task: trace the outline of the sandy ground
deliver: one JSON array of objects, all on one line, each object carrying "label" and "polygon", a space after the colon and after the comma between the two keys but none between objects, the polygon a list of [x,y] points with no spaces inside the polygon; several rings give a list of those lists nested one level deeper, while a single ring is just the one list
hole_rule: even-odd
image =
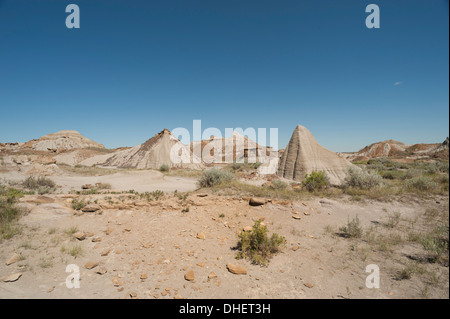
[{"label": "sandy ground", "polygon": [[[327,229],[344,225],[357,215],[364,227],[383,224],[388,219],[388,212],[398,211],[406,221],[422,216],[427,208],[443,209],[448,203],[448,198],[413,201],[407,198],[387,203],[373,202],[352,202],[345,198],[335,200],[316,198],[295,202],[277,201],[258,207],[251,207],[246,199],[209,194],[205,197],[194,190],[187,198],[179,198],[173,191],[191,191],[195,189],[195,179],[162,176],[159,172],[149,171],[90,177],[66,175],[51,177],[61,187],[56,194],[41,196],[28,194],[20,200],[20,205],[29,212],[18,221],[23,228],[22,233],[0,243],[0,278],[20,272],[21,277],[13,282],[0,282],[0,298],[171,298],[294,298],[448,298],[448,267],[433,266],[441,279],[433,285],[425,283],[417,277],[400,281],[393,278],[416,248],[408,246],[393,254],[374,251],[363,252],[357,242],[331,234]],[[241,228],[253,225],[257,219],[262,219],[270,230],[286,237],[288,245],[264,267],[253,265],[247,260],[236,260],[235,248]],[[98,195],[81,195],[66,194],[71,189],[79,189],[83,184],[96,182],[110,183],[114,189],[132,189],[141,192],[159,189],[166,192],[164,199],[148,201],[134,194]],[[376,264],[380,269],[380,289],[366,288],[366,266]],[[71,208],[72,199],[83,199],[102,206],[100,211],[81,213]],[[66,266],[76,264],[80,271],[80,288],[68,288]],[[232,274],[227,269],[228,262],[247,268],[247,275]],[[86,233],[86,238],[80,241],[70,234],[70,230]],[[5,264],[15,254],[20,254],[20,260],[10,265]],[[185,274],[192,270],[194,274],[194,281],[185,280]],[[76,246],[82,251],[74,257],[69,253]],[[98,265],[88,270],[86,265],[91,262]],[[294,212],[302,218],[294,220]],[[12,177],[3,173],[4,178]]]},{"label": "sandy ground", "polygon": [[[112,189],[125,191],[132,190],[139,192],[150,192],[158,190],[166,192],[172,192],[176,191],[183,192],[194,191],[197,187],[197,183],[195,179],[172,176],[166,176],[159,172],[154,170],[136,171],[129,171],[125,170],[114,174],[99,176],[82,176],[69,173],[61,173],[50,177],[58,186],[57,192],[62,193],[66,193],[75,190],[80,190],[83,185],[88,184],[94,185],[97,183],[106,183],[111,185]],[[0,172],[0,178],[10,181],[22,181],[30,175],[24,173],[13,171],[8,172]]]}]

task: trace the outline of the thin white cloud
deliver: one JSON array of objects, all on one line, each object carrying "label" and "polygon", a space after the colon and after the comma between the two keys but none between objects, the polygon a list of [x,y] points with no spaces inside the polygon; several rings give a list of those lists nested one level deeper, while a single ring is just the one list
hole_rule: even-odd
[{"label": "thin white cloud", "polygon": [[397,86],[402,84],[404,82],[400,81],[398,81],[394,83],[393,86]]}]

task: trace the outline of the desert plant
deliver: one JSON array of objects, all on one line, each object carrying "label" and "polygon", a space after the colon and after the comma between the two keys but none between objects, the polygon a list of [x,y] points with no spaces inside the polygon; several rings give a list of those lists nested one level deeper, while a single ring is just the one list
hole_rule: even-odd
[{"label": "desert plant", "polygon": [[340,231],[342,236],[348,238],[358,238],[362,237],[363,233],[363,230],[360,224],[360,221],[357,215],[356,217],[351,220],[352,221],[348,220],[347,225],[344,226],[339,228],[339,232]]},{"label": "desert plant", "polygon": [[29,189],[34,189],[34,190],[38,189],[42,187],[49,188],[55,188],[56,186],[55,182],[48,178],[40,176],[37,178],[33,176],[30,176],[22,182],[22,186]]},{"label": "desert plant", "polygon": [[239,241],[237,247],[240,251],[236,258],[238,259],[247,258],[252,261],[253,264],[263,265],[267,265],[272,256],[280,251],[286,244],[286,238],[275,233],[269,238],[267,227],[261,223],[261,220],[257,220],[253,226],[251,231],[242,231],[239,235]]},{"label": "desert plant", "polygon": [[354,187],[359,189],[368,190],[372,188],[377,187],[382,185],[382,178],[379,174],[351,167],[348,171],[347,175],[344,182],[344,187]]},{"label": "desert plant", "polygon": [[406,186],[407,189],[414,191],[430,191],[435,189],[439,186],[438,185],[431,177],[425,176],[419,176],[421,177],[416,177],[411,179],[407,181]]},{"label": "desert plant", "polygon": [[168,172],[170,169],[169,165],[165,164],[164,164],[160,166],[159,169],[160,172]]},{"label": "desert plant", "polygon": [[314,191],[321,190],[329,186],[329,180],[325,172],[321,171],[314,171],[309,174],[310,175],[305,175],[305,179],[306,180],[302,181],[302,186],[306,188],[309,191]]},{"label": "desert plant", "polygon": [[234,175],[231,172],[223,170],[215,169],[212,169],[208,170],[204,170],[198,181],[199,188],[200,187],[212,187],[234,179]]},{"label": "desert plant", "polygon": [[83,199],[79,200],[75,199],[73,199],[71,205],[71,207],[75,210],[80,210],[86,206],[87,204]]},{"label": "desert plant", "polygon": [[288,184],[280,180],[274,180],[273,182],[272,180],[271,186],[273,189],[278,190],[282,190],[287,188],[288,186]]},{"label": "desert plant", "polygon": [[386,224],[385,224],[387,228],[392,228],[396,227],[399,223],[400,221],[401,213],[399,212],[394,212],[393,214],[389,214],[388,216],[388,220]]},{"label": "desert plant", "polygon": [[0,241],[3,239],[8,239],[12,237],[20,232],[20,228],[15,223],[21,213],[20,209],[15,206],[17,199],[23,196],[23,192],[19,190],[12,188],[7,188],[0,185]]}]

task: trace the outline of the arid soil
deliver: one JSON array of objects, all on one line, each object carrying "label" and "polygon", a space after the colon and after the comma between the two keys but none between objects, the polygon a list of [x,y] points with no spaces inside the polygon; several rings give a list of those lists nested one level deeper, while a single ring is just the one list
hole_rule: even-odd
[{"label": "arid soil", "polygon": [[[386,243],[387,247],[380,249],[377,241],[372,242],[344,237],[339,234],[339,228],[357,216],[363,229],[371,229],[382,240],[382,234],[394,233],[405,239],[411,228],[421,229],[427,225],[421,219],[427,211],[448,211],[448,197],[419,198],[401,197],[389,202],[369,201],[352,202],[349,198],[329,199],[313,197],[293,202],[275,199],[262,206],[252,207],[244,196],[227,196],[203,190],[196,191],[196,179],[184,177],[167,176],[155,171],[132,171],[101,176],[77,176],[68,173],[51,177],[60,186],[55,193],[44,195],[24,195],[19,204],[26,212],[20,219],[21,233],[0,242],[0,278],[19,273],[17,280],[9,282],[0,281],[0,298],[280,298],[449,298],[448,264],[429,263],[420,258],[425,253],[420,245],[406,241]],[[287,243],[285,248],[271,259],[267,267],[252,264],[247,260],[236,260],[238,235],[245,226],[252,226],[259,218],[273,232],[286,237]],[[81,195],[69,190],[81,190],[81,185],[110,182],[112,189],[102,194]],[[69,289],[66,285],[66,267],[71,264],[80,266],[80,288]],[[380,269],[380,288],[366,288],[366,266],[376,264]],[[72,208],[72,200],[88,201],[95,212],[83,212]],[[422,269],[405,280],[397,275],[412,263]],[[237,275],[226,269],[229,263],[244,267],[248,273]],[[399,213],[399,224],[391,228],[385,227],[393,211]],[[6,179],[22,178],[21,174],[3,172],[1,176]],[[163,196],[141,195],[156,190],[165,191]],[[11,257],[14,262],[6,266]]]}]

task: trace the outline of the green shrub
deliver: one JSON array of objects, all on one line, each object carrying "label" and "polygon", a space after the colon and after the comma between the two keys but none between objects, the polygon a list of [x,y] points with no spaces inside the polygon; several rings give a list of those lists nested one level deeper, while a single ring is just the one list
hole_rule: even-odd
[{"label": "green shrub", "polygon": [[168,172],[170,169],[169,165],[165,164],[164,164],[160,166],[159,169],[160,172]]},{"label": "green shrub", "polygon": [[410,190],[423,191],[430,191],[436,189],[437,189],[438,185],[431,177],[425,176],[419,176],[421,177],[416,177],[411,179],[406,182],[406,188]]},{"label": "green shrub", "polygon": [[21,210],[15,206],[17,199],[23,196],[23,192],[19,190],[12,188],[8,188],[0,186],[0,241],[3,239],[8,239],[20,232],[20,228],[14,223],[19,217],[21,213]]},{"label": "green shrub", "polygon": [[255,170],[259,168],[259,167],[263,164],[259,162],[255,163],[247,163],[249,162],[241,163],[237,163],[235,162],[227,166],[231,169],[231,170],[236,172],[237,171],[251,170]]},{"label": "green shrub", "polygon": [[305,179],[306,180],[302,181],[302,186],[306,188],[309,191],[314,191],[321,190],[329,186],[329,180],[325,172],[321,171],[314,171],[309,174],[310,175],[305,175]]},{"label": "green shrub", "polygon": [[212,187],[234,179],[234,175],[231,172],[223,170],[215,169],[212,169],[208,170],[204,170],[198,181],[199,187]]},{"label": "green shrub", "polygon": [[354,187],[359,189],[368,190],[372,188],[377,187],[382,185],[382,178],[379,174],[351,167],[348,172],[344,182],[344,187]]},{"label": "green shrub", "polygon": [[288,186],[288,184],[280,180],[274,180],[273,182],[272,180],[271,186],[273,189],[278,190],[283,190],[287,188]]},{"label": "green shrub", "polygon": [[72,202],[71,207],[75,210],[80,210],[86,206],[87,204],[83,199],[81,200],[73,199]]},{"label": "green shrub", "polygon": [[55,188],[56,186],[55,182],[48,178],[40,176],[37,178],[33,176],[30,176],[22,182],[23,187],[36,190],[43,187],[48,188]]},{"label": "green shrub", "polygon": [[340,231],[342,236],[348,238],[358,238],[362,237],[363,233],[363,230],[360,224],[360,221],[357,215],[355,218],[350,221],[351,220],[348,220],[347,225],[339,228],[339,232]]},{"label": "green shrub", "polygon": [[164,197],[164,192],[160,190],[156,190],[156,191],[150,193],[151,195],[152,196],[153,196],[155,200],[159,200],[159,199]]},{"label": "green shrub", "polygon": [[412,168],[411,168],[407,170],[402,177],[402,180],[406,180],[421,176],[422,174],[421,170]]},{"label": "green shrub", "polygon": [[253,264],[263,265],[267,265],[272,256],[280,251],[286,244],[286,238],[275,233],[269,238],[268,234],[268,230],[265,225],[261,224],[261,220],[257,220],[251,230],[252,231],[242,231],[239,235],[239,241],[237,247],[240,251],[236,258],[238,259],[247,258],[252,261]]},{"label": "green shrub", "polygon": [[404,172],[396,170],[390,170],[386,171],[382,171],[379,173],[382,178],[385,179],[394,180],[399,179],[403,179],[403,177],[405,174]]}]

